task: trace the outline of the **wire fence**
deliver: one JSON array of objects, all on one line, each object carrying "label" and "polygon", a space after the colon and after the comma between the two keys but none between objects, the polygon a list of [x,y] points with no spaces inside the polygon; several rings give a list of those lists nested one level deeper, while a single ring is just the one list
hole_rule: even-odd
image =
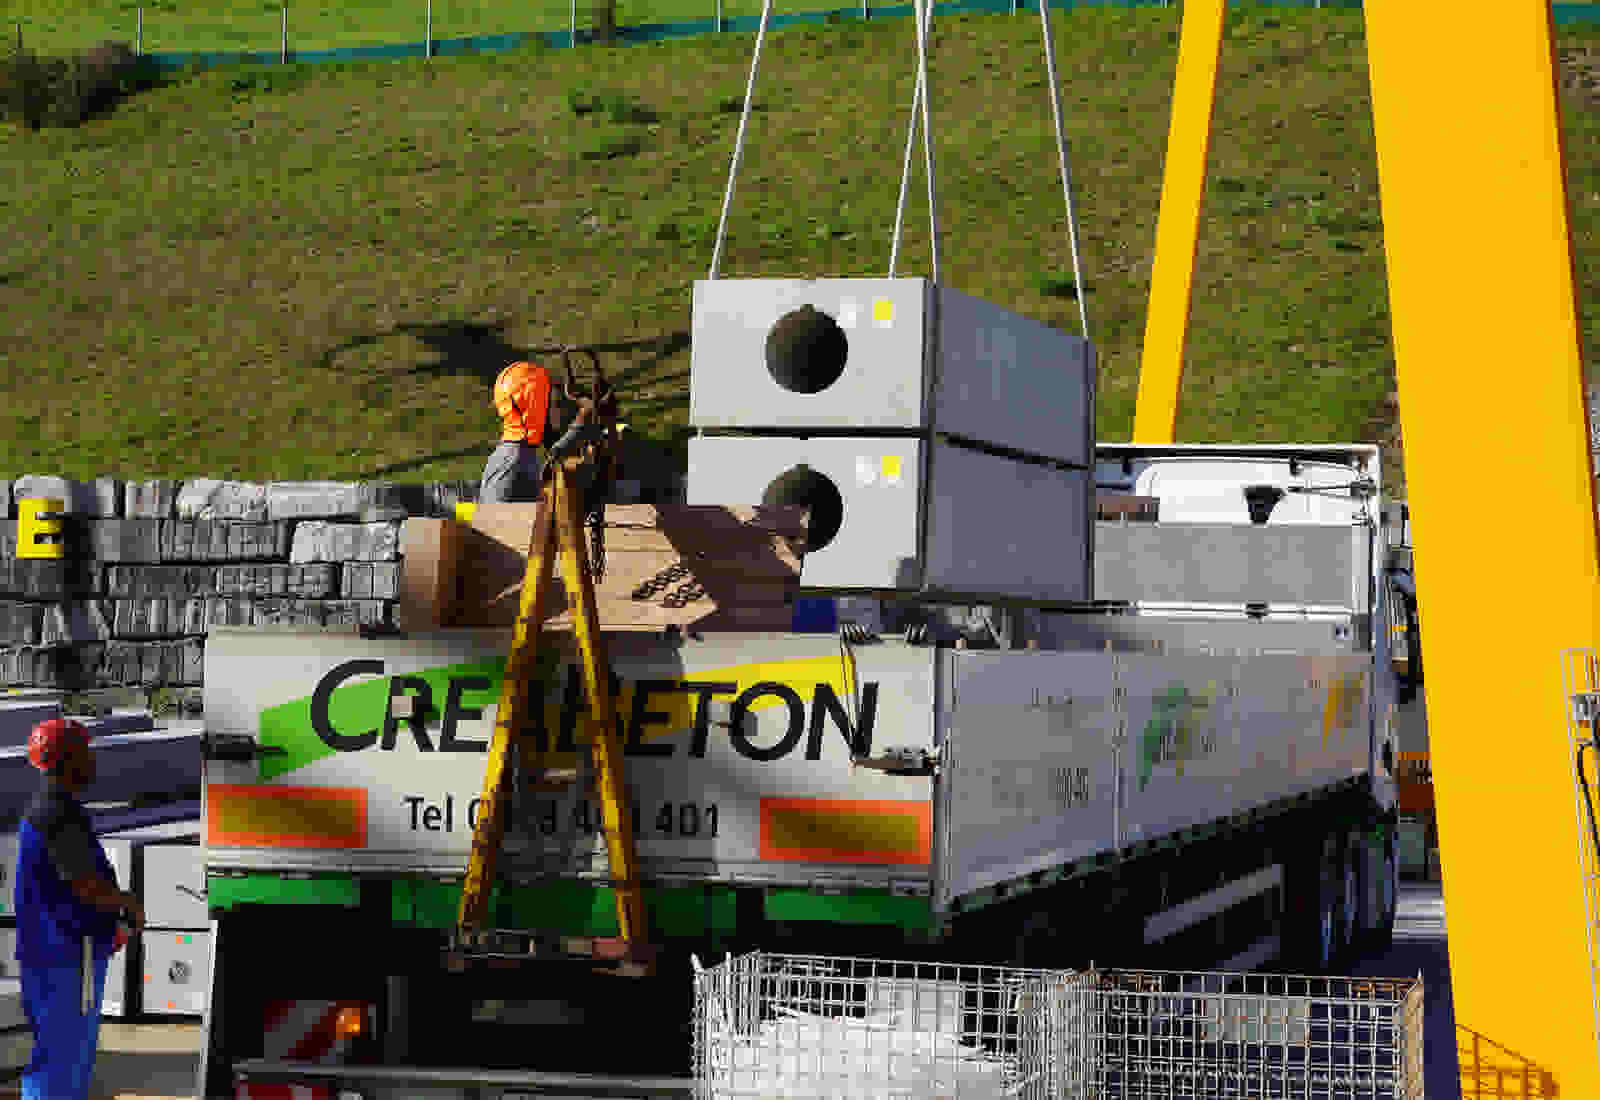
[{"label": "wire fence", "polygon": [[[513,6],[494,0],[414,0],[398,3],[361,0],[335,5],[322,0],[265,0],[259,5],[240,0],[146,0],[139,3],[78,8],[62,5],[14,22],[18,39],[42,54],[80,49],[108,39],[125,41],[163,67],[234,62],[276,63],[432,56],[519,48],[541,39],[547,47],[562,48],[597,42],[629,43],[708,33],[753,32],[759,24],[762,0],[544,0],[531,6]],[[772,25],[897,18],[911,13],[911,3],[882,4],[861,0],[786,0],[775,4]],[[1034,12],[1037,0],[946,0],[937,4],[938,12]],[[1048,0],[1052,9],[1169,7],[1180,0]],[[1358,9],[1361,0],[1229,0],[1235,6]]]},{"label": "wire fence", "polygon": [[[538,43],[552,49],[600,42],[627,44],[709,33],[749,33],[760,25],[761,0],[545,0],[534,7],[513,7],[496,0],[411,0],[410,4],[360,0],[332,6],[324,0],[266,0],[256,7],[239,0],[201,0],[180,6],[177,0],[151,0],[147,3],[121,4],[112,15],[106,7],[78,9],[64,4],[39,17],[14,20],[16,43],[42,53],[69,52],[109,39],[127,42],[157,66],[166,69],[234,63],[276,63],[392,59],[510,50]],[[771,26],[904,17],[913,13],[911,3],[882,4],[861,0],[844,7],[812,7],[820,0],[788,0],[775,6]],[[1034,12],[1038,0],[938,0],[936,9],[940,14]],[[1257,7],[1360,10],[1362,0],[1229,0],[1230,8]],[[1047,0],[1051,9],[1181,7],[1181,0]],[[1557,25],[1600,24],[1600,2],[1552,4]]]}]

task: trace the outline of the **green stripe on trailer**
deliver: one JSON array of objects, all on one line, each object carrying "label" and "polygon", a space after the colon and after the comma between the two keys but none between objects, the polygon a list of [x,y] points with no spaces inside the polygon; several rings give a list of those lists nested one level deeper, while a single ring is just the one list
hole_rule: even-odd
[{"label": "green stripe on trailer", "polygon": [[[496,885],[490,899],[490,913],[496,926],[533,929],[571,936],[618,936],[614,893],[610,888],[560,881],[532,886]],[[682,937],[732,932],[736,924],[736,899],[730,887],[689,885],[644,888],[644,899],[652,931],[664,937]],[[390,912],[395,923],[422,928],[449,929],[458,920],[461,883],[421,879],[401,879],[394,882]]]},{"label": "green stripe on trailer", "polygon": [[767,919],[783,921],[818,921],[852,924],[897,925],[907,932],[930,932],[936,927],[931,905],[927,897],[895,895],[886,890],[864,890],[838,894],[825,894],[798,888],[772,888],[764,898],[764,912]]},{"label": "green stripe on trailer", "polygon": [[356,878],[348,875],[290,878],[274,873],[247,873],[241,876],[212,876],[207,880],[207,903],[210,908],[224,910],[242,904],[359,906],[360,888]]}]

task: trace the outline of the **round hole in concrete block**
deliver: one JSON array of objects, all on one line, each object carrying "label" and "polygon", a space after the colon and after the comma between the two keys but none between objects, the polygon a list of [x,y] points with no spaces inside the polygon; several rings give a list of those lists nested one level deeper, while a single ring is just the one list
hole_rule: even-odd
[{"label": "round hole in concrete block", "polygon": [[848,356],[848,341],[844,332],[832,317],[808,304],[785,315],[770,330],[766,343],[765,354],[767,369],[777,383],[790,392],[802,394],[819,393],[834,384],[843,373]]},{"label": "round hole in concrete block", "polygon": [[795,507],[808,509],[806,552],[811,553],[826,547],[836,536],[842,524],[843,499],[835,483],[828,477],[804,465],[798,465],[776,478],[767,488],[762,499],[763,506],[771,508]]}]

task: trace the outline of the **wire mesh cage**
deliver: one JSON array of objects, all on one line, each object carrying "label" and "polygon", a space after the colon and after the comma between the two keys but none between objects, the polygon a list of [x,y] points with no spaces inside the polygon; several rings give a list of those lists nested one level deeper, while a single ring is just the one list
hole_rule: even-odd
[{"label": "wire mesh cage", "polygon": [[1077,973],[988,966],[899,962],[864,958],[787,955],[754,952],[696,972],[694,1055],[697,1094],[702,1100],[742,1098],[930,1100],[1008,1097],[1038,1100],[1079,1094],[1085,1067],[1089,979]]},{"label": "wire mesh cage", "polygon": [[1320,1098],[1350,1100],[1422,1100],[1422,979],[1349,978],[1224,972],[1110,971],[1096,973],[1087,1088],[1081,1096],[1109,1100],[1155,1097]]},{"label": "wire mesh cage", "polygon": [[696,962],[694,1061],[699,1100],[734,1098],[967,1098],[1008,1097],[1089,1100],[1184,1097],[1381,1100],[1422,1100],[1423,983],[1418,979],[1310,977],[1222,972],[1130,971],[1050,971],[755,952],[702,970]]},{"label": "wire mesh cage", "polygon": [[[1600,960],[1597,956],[1597,919],[1600,915],[1600,825],[1595,816],[1597,797],[1596,784],[1600,784],[1600,748],[1596,745],[1600,732],[1600,664],[1593,649],[1571,649],[1563,653],[1563,683],[1567,705],[1569,749],[1577,813],[1579,862],[1583,885],[1587,936],[1591,973],[1591,1020],[1599,1059],[1600,1055]],[[1585,770],[1583,756],[1585,749],[1589,750],[1590,770]]]}]

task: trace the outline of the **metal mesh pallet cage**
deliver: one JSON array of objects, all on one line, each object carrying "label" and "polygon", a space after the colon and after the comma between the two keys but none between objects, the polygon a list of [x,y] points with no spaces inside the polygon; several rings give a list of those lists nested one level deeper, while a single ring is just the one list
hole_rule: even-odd
[{"label": "metal mesh pallet cage", "polygon": [[878,1098],[1109,1100],[1176,1097],[1422,1100],[1422,979],[1310,977],[1219,972],[1043,970],[753,952],[702,970],[696,962],[694,1045],[695,1094],[702,1100]]},{"label": "metal mesh pallet cage", "polygon": [[[1600,824],[1596,817],[1600,804],[1595,788],[1600,782],[1600,706],[1600,660],[1592,649],[1573,649],[1563,652],[1563,678],[1568,717],[1569,755],[1575,794],[1580,872],[1582,876],[1591,982],[1591,1021],[1598,1055],[1600,1051],[1600,949],[1600,851],[1594,839]],[[1582,753],[1585,748],[1591,750],[1590,772],[1584,768]]]}]

